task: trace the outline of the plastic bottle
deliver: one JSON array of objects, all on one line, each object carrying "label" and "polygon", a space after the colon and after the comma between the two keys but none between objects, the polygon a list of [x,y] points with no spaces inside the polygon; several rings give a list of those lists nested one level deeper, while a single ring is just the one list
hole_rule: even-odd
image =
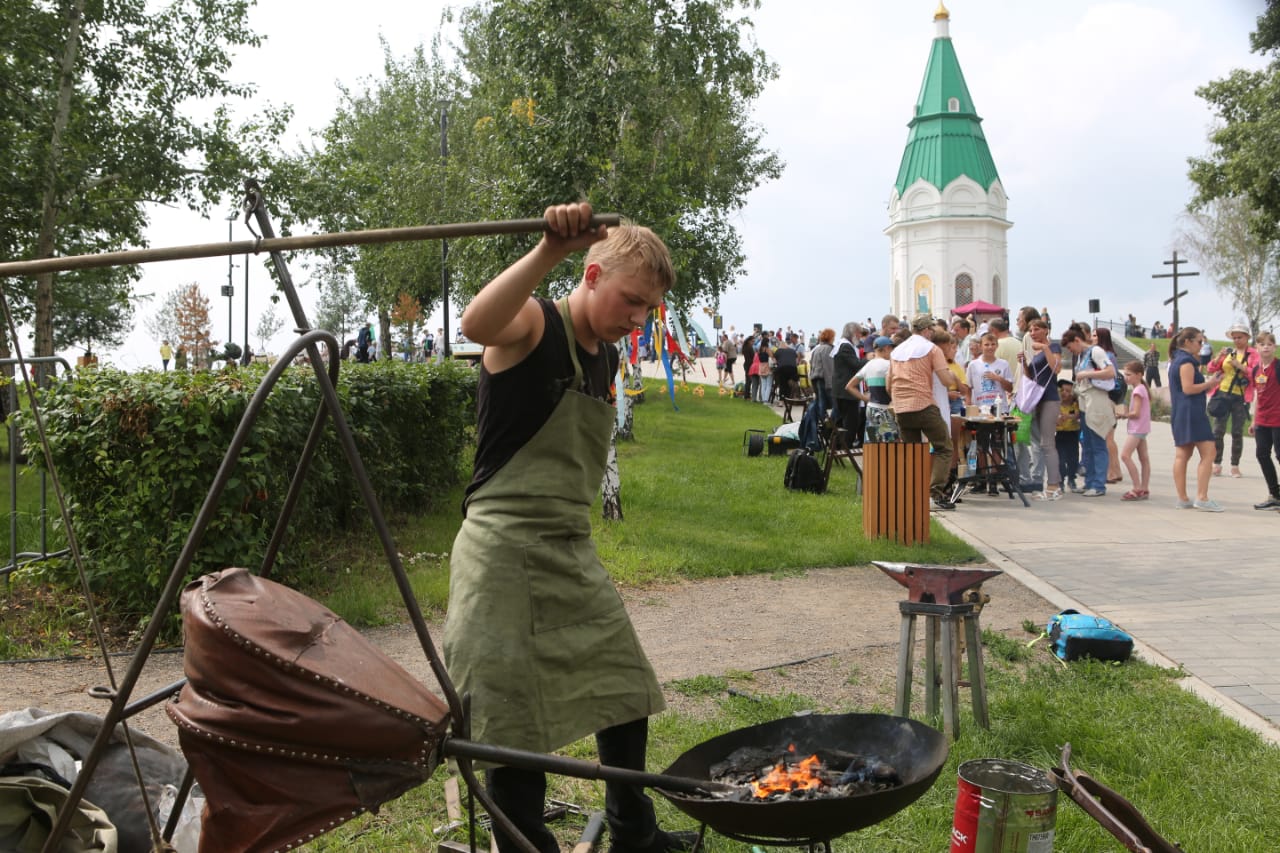
[{"label": "plastic bottle", "polygon": [[968,449],[967,462],[967,466],[971,476],[976,476],[978,471],[978,463],[976,447],[976,442],[971,442]]}]

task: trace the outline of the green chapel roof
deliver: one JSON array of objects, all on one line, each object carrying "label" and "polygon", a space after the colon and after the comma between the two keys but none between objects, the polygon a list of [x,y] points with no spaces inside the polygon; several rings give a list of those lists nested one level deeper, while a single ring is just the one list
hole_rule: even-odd
[{"label": "green chapel roof", "polygon": [[[987,191],[999,178],[975,108],[963,76],[951,39],[940,33],[934,40],[916,106],[895,186],[900,196],[921,177],[940,191],[961,174],[967,176]],[[954,97],[957,109],[949,109]]]}]

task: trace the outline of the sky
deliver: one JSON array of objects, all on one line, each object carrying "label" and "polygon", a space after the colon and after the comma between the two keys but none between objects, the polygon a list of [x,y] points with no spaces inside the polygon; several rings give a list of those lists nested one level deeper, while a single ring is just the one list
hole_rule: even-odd
[{"label": "sky", "polygon": [[[1010,304],[1048,307],[1059,330],[1068,319],[1090,319],[1088,300],[1101,299],[1100,318],[1119,321],[1132,312],[1143,325],[1171,321],[1172,281],[1151,276],[1166,272],[1191,189],[1186,158],[1206,154],[1213,115],[1194,90],[1236,68],[1263,65],[1247,46],[1264,0],[1026,3],[1009,0],[951,0],[950,34],[1008,200],[1008,284]],[[781,178],[753,191],[735,220],[747,255],[746,273],[720,301],[725,324],[816,329],[882,315],[889,310],[888,203],[935,31],[936,0],[764,0],[753,16],[757,42],[780,69],[753,109],[765,143],[787,163]],[[250,13],[254,28],[268,38],[264,47],[238,56],[231,77],[257,83],[256,103],[293,104],[296,118],[282,143],[294,151],[326,124],[339,101],[339,84],[359,89],[382,73],[382,37],[397,58],[430,41],[440,24],[444,3],[362,0],[358,12],[333,0],[265,0]],[[225,340],[228,329],[227,260],[149,264],[135,292],[155,296],[138,308],[137,327],[122,347],[100,353],[103,360],[126,369],[158,366],[158,348],[141,323],[169,290],[196,280],[212,302],[213,337]],[[1204,274],[1181,280],[1180,321],[1222,337],[1238,313]],[[184,211],[154,210],[149,237],[152,247],[225,241],[229,211],[204,219]],[[249,267],[249,343],[259,351],[255,329],[273,288],[256,260]],[[243,341],[245,271],[235,257],[230,318],[234,341]],[[296,255],[289,262],[309,310],[316,296]],[[267,344],[276,353],[292,340],[289,324]],[[540,215],[540,211],[510,211],[510,218]],[[237,221],[233,239],[250,237]],[[428,325],[441,326],[438,310]]]}]

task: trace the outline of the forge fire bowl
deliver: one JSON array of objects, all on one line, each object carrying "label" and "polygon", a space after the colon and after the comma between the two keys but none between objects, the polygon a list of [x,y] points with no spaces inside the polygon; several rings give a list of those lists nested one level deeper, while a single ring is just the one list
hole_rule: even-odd
[{"label": "forge fire bowl", "polygon": [[710,768],[741,747],[794,742],[800,755],[824,749],[858,753],[887,763],[895,767],[903,783],[891,789],[852,796],[769,802],[742,802],[657,790],[679,810],[725,836],[748,840],[795,841],[813,843],[832,839],[882,821],[914,802],[932,786],[946,761],[949,748],[942,733],[922,723],[907,718],[878,714],[844,714],[792,717],[737,730],[706,741],[681,755],[664,774],[709,780]]}]

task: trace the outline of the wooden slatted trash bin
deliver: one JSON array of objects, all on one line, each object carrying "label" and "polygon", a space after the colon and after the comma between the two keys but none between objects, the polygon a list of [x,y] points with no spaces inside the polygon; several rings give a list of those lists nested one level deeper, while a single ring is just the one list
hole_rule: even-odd
[{"label": "wooden slatted trash bin", "polygon": [[886,442],[863,444],[863,528],[867,538],[891,538],[908,545],[930,542],[929,511],[931,468],[930,447],[928,443]]}]

